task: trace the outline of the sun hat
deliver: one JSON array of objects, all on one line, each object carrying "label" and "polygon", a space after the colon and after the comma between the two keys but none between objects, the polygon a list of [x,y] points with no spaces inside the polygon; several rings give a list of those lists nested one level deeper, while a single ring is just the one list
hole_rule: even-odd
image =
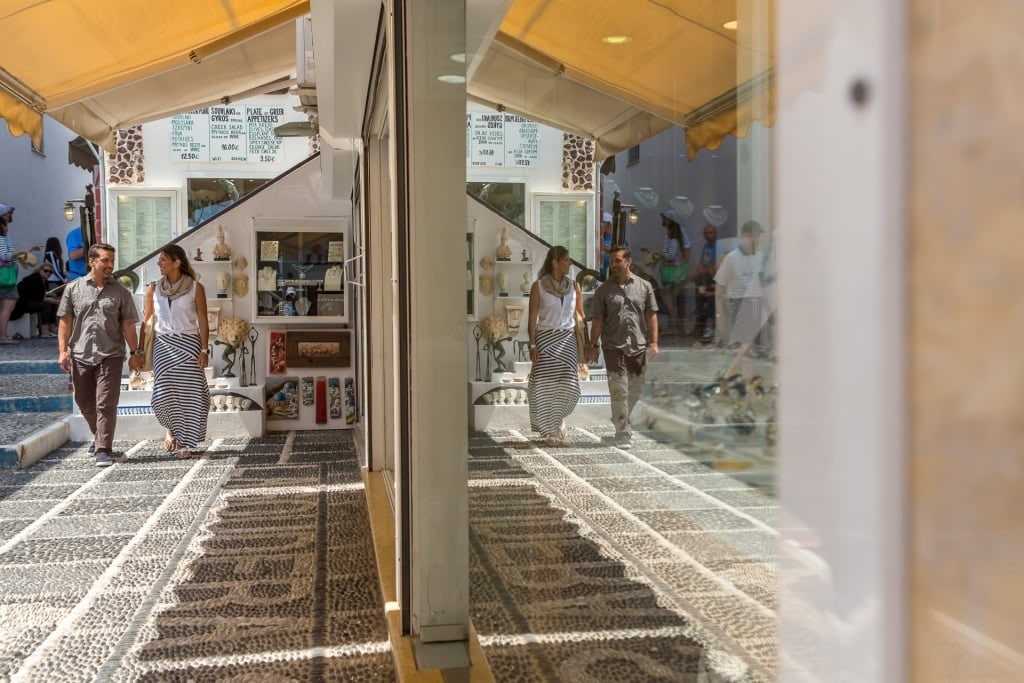
[{"label": "sun hat", "polygon": [[681,221],[677,213],[674,209],[668,209],[667,211],[660,213],[661,217],[669,220],[677,224],[681,225]]},{"label": "sun hat", "polygon": [[16,207],[6,204],[0,203],[0,216],[6,215],[14,211]]}]

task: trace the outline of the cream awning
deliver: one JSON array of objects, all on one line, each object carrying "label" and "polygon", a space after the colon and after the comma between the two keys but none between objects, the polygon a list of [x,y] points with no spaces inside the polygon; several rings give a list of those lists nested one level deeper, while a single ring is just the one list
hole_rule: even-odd
[{"label": "cream awning", "polygon": [[[515,0],[485,52],[471,66],[467,90],[471,99],[596,139],[598,161],[636,144],[673,125],[685,126],[690,157],[703,147],[716,148],[727,134],[744,136],[752,121],[773,124],[774,0],[661,0],[657,2],[625,2],[621,0]],[[610,36],[625,36],[629,41],[615,44],[603,40]],[[725,29],[723,23],[738,19],[738,30]]]},{"label": "cream awning", "polygon": [[310,11],[308,0],[199,0],[179,1],[71,0],[0,0],[0,28],[6,39],[0,44],[0,114],[14,135],[28,133],[38,145],[42,130],[41,113],[46,113],[89,140],[110,148],[114,130],[222,101],[286,86],[295,69],[295,19]]}]

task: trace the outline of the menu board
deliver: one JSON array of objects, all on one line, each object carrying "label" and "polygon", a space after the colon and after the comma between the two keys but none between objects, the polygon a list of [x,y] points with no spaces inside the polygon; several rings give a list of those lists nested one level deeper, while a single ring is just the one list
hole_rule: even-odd
[{"label": "menu board", "polygon": [[517,115],[497,112],[467,112],[467,164],[476,167],[529,167],[537,165],[539,158],[539,124]]},{"label": "menu board", "polygon": [[504,126],[505,138],[505,165],[511,167],[527,167],[535,165],[539,157],[539,125],[523,117],[509,114],[505,114]]},{"label": "menu board", "polygon": [[581,262],[586,262],[587,220],[587,206],[585,202],[569,200],[541,200],[538,205],[539,223],[537,233],[540,238],[551,244],[566,246],[572,258]]},{"label": "menu board", "polygon": [[282,140],[273,131],[286,120],[285,107],[226,105],[205,108],[171,117],[171,158],[178,161],[269,163],[278,161]]},{"label": "menu board", "polygon": [[209,131],[210,161],[247,161],[245,145],[246,135],[246,116],[242,107],[236,106],[209,107]]},{"label": "menu board", "polygon": [[171,241],[173,236],[172,198],[168,196],[133,195],[116,195],[117,227],[118,237],[117,260],[119,269],[137,262]]}]

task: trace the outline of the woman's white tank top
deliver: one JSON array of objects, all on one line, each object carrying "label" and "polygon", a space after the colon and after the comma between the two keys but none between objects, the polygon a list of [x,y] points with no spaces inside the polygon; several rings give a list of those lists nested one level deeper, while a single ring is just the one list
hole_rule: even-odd
[{"label": "woman's white tank top", "polygon": [[198,334],[199,330],[195,302],[195,282],[190,291],[180,296],[172,302],[160,294],[158,282],[155,286],[154,297],[157,317],[155,328],[157,334]]},{"label": "woman's white tank top", "polygon": [[537,322],[537,329],[573,329],[575,323],[574,316],[576,305],[575,301],[576,293],[574,285],[564,297],[559,297],[546,291],[542,286],[538,286],[540,298]]}]

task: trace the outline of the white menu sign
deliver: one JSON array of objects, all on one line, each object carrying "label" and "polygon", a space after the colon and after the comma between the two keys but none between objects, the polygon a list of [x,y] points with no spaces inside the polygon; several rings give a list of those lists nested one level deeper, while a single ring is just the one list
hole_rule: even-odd
[{"label": "white menu sign", "polygon": [[504,118],[505,148],[505,165],[513,167],[528,167],[537,165],[539,157],[539,125],[521,116],[505,113]]},{"label": "white menu sign", "polygon": [[209,161],[209,122],[208,109],[201,109],[192,113],[172,117],[170,124],[171,128],[171,153],[172,159],[182,161]]},{"label": "white menu sign", "polygon": [[467,115],[467,123],[469,138],[467,147],[471,166],[504,166],[504,132],[503,113],[476,113]]},{"label": "white menu sign", "polygon": [[506,113],[475,112],[467,114],[467,161],[470,166],[511,167],[526,167],[535,166],[539,159],[539,124],[520,116]]},{"label": "white menu sign", "polygon": [[210,161],[247,161],[246,152],[246,142],[247,132],[244,112],[240,106],[220,106],[209,108]]},{"label": "white menu sign", "polygon": [[277,162],[283,141],[274,133],[274,128],[286,121],[284,107],[226,105],[206,108],[171,117],[171,158],[179,161],[269,163]]},{"label": "white menu sign", "polygon": [[284,115],[285,111],[283,107],[256,107],[248,106],[246,110],[246,119],[248,126],[248,162],[273,162],[277,160],[277,156],[281,147],[281,139],[274,132],[274,128],[284,122]]}]

